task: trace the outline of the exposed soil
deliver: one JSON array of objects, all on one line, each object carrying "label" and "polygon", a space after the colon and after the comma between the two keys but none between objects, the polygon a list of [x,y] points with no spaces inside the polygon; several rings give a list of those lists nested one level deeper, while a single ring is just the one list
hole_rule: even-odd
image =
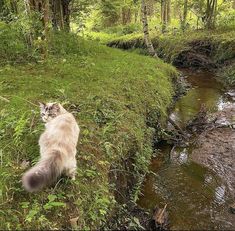
[{"label": "exposed soil", "polygon": [[190,49],[183,51],[180,53],[178,55],[174,60],[173,63],[175,66],[182,67],[197,67],[207,69],[216,68],[217,66],[216,64],[211,57],[213,56],[213,52],[214,48],[210,41],[204,41],[196,40],[190,43],[189,42]]},{"label": "exposed soil", "polygon": [[[172,61],[173,65],[177,67],[192,68],[198,68],[205,69],[209,70],[217,67],[217,63],[213,60],[213,51],[216,49],[211,42],[212,41],[206,40],[197,40],[190,42],[188,45],[189,48],[185,50],[180,51],[174,58],[173,60],[166,60],[164,56],[165,51],[163,50],[159,43],[160,42],[154,42],[153,40],[153,44],[159,57],[163,59],[168,62]],[[145,43],[144,42],[142,38],[138,38],[130,41],[124,41],[120,40],[110,42],[107,44],[108,46],[126,50],[136,48],[146,49]]]},{"label": "exposed soil", "polygon": [[215,127],[211,129],[211,128],[204,131],[200,134],[197,140],[197,148],[193,150],[192,155],[192,159],[196,162],[205,166],[215,171],[221,178],[228,187],[232,195],[235,199],[235,136],[235,105],[233,104],[228,106],[221,111],[219,111],[216,115],[217,118]]}]

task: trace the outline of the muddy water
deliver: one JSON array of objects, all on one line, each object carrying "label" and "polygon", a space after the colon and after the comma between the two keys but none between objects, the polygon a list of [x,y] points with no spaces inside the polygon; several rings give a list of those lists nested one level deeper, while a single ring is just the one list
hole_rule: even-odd
[{"label": "muddy water", "polygon": [[[142,193],[139,199],[138,204],[143,208],[151,210],[157,205],[163,207],[167,203],[170,221],[170,228],[179,230],[192,229],[198,230],[219,229],[235,229],[235,215],[230,214],[228,211],[229,204],[233,201],[234,192],[229,191],[226,182],[218,176],[215,172],[204,166],[191,160],[190,155],[195,147],[179,148],[174,151],[174,155],[170,155],[172,147],[164,142],[158,145],[157,155],[152,161],[150,168],[153,173],[149,174],[146,178],[142,188]],[[205,104],[208,110],[213,113],[223,109],[227,105],[233,103],[230,98],[228,99],[220,84],[213,79],[213,74],[205,72],[195,73],[188,71],[183,71],[187,79],[192,86],[188,93],[177,102],[174,110],[170,117],[183,127],[186,125],[187,121],[199,112],[202,104]]]}]

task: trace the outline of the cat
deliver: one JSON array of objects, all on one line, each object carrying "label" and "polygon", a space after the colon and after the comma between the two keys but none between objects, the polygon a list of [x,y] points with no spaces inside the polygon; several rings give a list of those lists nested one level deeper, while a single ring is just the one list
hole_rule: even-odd
[{"label": "cat", "polygon": [[77,165],[75,156],[77,151],[76,148],[78,140],[80,130],[78,125],[73,115],[67,111],[58,103],[40,103],[41,118],[45,123],[45,131],[41,135],[39,140],[40,152],[41,157],[38,163],[24,174],[22,178],[23,187],[30,192],[35,192],[40,190],[55,183],[59,176],[63,173],[74,180],[75,178]]}]

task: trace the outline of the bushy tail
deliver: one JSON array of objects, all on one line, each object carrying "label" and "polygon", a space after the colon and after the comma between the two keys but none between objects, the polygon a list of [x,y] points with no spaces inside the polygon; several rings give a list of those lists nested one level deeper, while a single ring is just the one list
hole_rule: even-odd
[{"label": "bushy tail", "polygon": [[35,192],[40,190],[46,186],[48,186],[55,182],[60,175],[61,175],[63,169],[62,156],[60,152],[58,151],[54,151],[48,155],[48,157],[41,159],[35,166],[30,169],[23,175],[22,180],[23,185],[26,190],[30,192]]}]

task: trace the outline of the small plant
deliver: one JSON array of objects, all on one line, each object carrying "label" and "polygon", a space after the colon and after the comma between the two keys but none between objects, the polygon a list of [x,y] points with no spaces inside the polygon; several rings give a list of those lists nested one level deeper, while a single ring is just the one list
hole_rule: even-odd
[{"label": "small plant", "polygon": [[58,200],[58,196],[57,196],[53,194],[49,194],[51,195],[48,195],[48,200],[49,200],[43,207],[44,209],[49,210],[56,207],[66,207],[66,204],[63,202],[56,201],[57,198]]}]

